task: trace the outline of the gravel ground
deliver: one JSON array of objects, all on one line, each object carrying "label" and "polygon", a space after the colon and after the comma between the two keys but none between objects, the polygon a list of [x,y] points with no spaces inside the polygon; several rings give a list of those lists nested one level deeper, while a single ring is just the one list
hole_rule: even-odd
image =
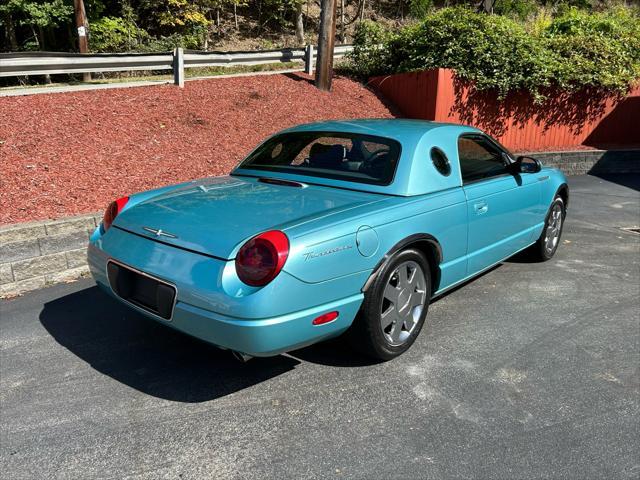
[{"label": "gravel ground", "polygon": [[637,479],[640,474],[640,236],[619,229],[640,224],[640,176],[624,175],[606,181],[590,176],[570,178],[571,200],[561,246],[552,262],[528,263],[518,256],[436,301],[428,311],[434,322],[406,354],[388,363],[370,364],[348,350],[339,340],[268,359],[255,359],[244,365],[232,360],[230,354],[145,319],[103,294],[89,280],[48,288],[0,304],[0,470],[4,479],[95,478],[166,479],[450,479]]},{"label": "gravel ground", "polygon": [[319,92],[302,72],[277,75],[191,81],[181,90],[172,85],[0,98],[0,224],[59,217],[102,210],[112,199],[134,192],[190,179],[227,173],[260,141],[270,134],[295,124],[327,119],[374,117],[390,117],[394,115],[375,94],[357,82],[339,77],[334,80],[332,93]]}]

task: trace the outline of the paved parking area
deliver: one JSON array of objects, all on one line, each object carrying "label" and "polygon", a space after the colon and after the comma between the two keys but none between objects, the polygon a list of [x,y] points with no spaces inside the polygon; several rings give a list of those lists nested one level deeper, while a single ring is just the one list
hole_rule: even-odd
[{"label": "paved parking area", "polygon": [[640,226],[640,177],[626,175],[604,179],[588,176],[571,178],[572,197],[561,248],[553,261],[535,265],[517,257],[435,302],[430,311],[434,324],[404,356],[384,364],[367,364],[337,340],[271,359],[256,359],[243,366],[224,352],[138,317],[99,292],[89,280],[48,288],[1,304],[0,411],[0,468],[3,478],[380,478],[638,478],[640,474],[640,236],[618,228]]}]

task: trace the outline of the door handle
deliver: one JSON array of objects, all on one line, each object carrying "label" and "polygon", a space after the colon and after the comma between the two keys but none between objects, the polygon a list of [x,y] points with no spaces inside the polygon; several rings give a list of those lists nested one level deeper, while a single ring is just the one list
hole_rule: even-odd
[{"label": "door handle", "polygon": [[486,202],[483,201],[478,203],[474,204],[474,207],[476,214],[480,215],[486,213],[488,210],[488,206]]}]

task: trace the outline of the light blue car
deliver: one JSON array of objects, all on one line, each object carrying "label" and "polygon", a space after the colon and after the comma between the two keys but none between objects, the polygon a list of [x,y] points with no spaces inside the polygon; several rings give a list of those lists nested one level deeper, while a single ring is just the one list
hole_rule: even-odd
[{"label": "light blue car", "polygon": [[348,332],[355,348],[384,361],[405,352],[412,344],[424,325],[430,300],[527,248],[540,260],[552,258],[559,244],[569,195],[566,179],[560,171],[544,167],[532,157],[515,157],[482,131],[466,126],[419,121],[374,119],[324,122],[298,126],[276,134],[257,147],[229,176],[208,178],[131,195],[114,201],[107,209],[102,224],[91,237],[88,254],[91,271],[99,286],[133,309],[174,328],[234,352],[240,358],[277,355]]}]

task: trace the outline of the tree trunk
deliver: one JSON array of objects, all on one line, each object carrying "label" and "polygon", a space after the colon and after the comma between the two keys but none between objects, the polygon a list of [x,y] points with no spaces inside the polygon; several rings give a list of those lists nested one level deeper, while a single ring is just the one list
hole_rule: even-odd
[{"label": "tree trunk", "polygon": [[[37,32],[33,30],[34,34],[36,34],[37,41],[39,48],[39,50],[46,50],[46,47],[45,36],[43,28],[39,26]],[[50,84],[52,83],[50,74],[44,74],[44,79],[46,84]]]},{"label": "tree trunk", "polygon": [[237,13],[237,4],[235,3],[233,4],[234,18],[235,26],[236,30],[239,30],[239,27]]},{"label": "tree trunk", "polygon": [[6,35],[8,42],[11,51],[18,51],[18,45],[17,38],[15,30],[15,24],[12,17],[11,13],[6,13],[5,17],[5,21]]},{"label": "tree trunk", "polygon": [[[83,0],[74,0],[74,8],[76,24],[78,36],[78,45],[80,53],[88,53],[89,49],[87,36],[88,30],[88,21],[87,19]],[[91,80],[91,74],[86,71],[83,75],[83,81],[87,82]]]},{"label": "tree trunk", "polygon": [[295,32],[296,40],[299,45],[304,45],[304,41],[305,41],[304,37],[303,6],[301,1],[298,1],[296,5],[296,13]]},{"label": "tree trunk", "polygon": [[345,15],[344,11],[345,7],[345,0],[341,0],[340,6],[341,28],[341,42],[342,44],[346,43],[345,24]]},{"label": "tree trunk", "polygon": [[493,13],[493,8],[495,1],[496,0],[482,0],[481,7],[481,9],[485,11],[487,13]]},{"label": "tree trunk", "polygon": [[333,72],[333,59],[335,38],[336,20],[337,0],[321,0],[320,26],[315,84],[318,89],[325,91],[330,91],[331,87]]}]

